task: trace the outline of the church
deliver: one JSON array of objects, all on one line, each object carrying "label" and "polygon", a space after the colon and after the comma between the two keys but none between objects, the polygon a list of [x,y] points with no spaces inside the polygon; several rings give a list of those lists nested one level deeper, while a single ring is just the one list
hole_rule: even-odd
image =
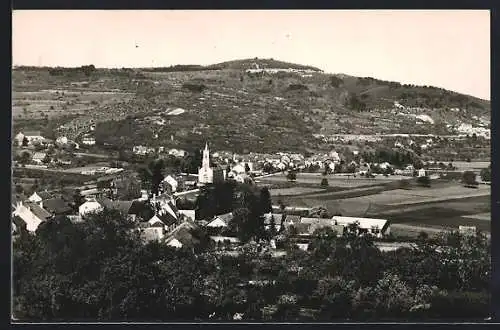
[{"label": "church", "polygon": [[210,167],[210,154],[208,146],[208,143],[206,143],[202,158],[202,164],[198,172],[198,185],[204,185],[216,183],[224,181],[226,175],[225,170],[218,167]]}]

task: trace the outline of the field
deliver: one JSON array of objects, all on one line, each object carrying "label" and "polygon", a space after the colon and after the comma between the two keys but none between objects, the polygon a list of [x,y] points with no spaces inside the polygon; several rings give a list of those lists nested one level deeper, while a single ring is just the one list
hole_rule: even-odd
[{"label": "field", "polygon": [[98,91],[56,90],[51,90],[50,89],[37,91],[13,91],[12,96],[12,113],[13,119],[34,119],[46,117],[52,118],[70,114],[86,114],[96,107],[128,100],[135,95],[132,93],[103,91]]},{"label": "field", "polygon": [[[272,193],[274,203],[281,201],[287,205],[302,207],[308,207],[325,206],[331,214],[339,213],[346,216],[360,216],[389,219],[394,226],[393,235],[415,236],[421,231],[426,231],[430,236],[452,229],[458,229],[459,225],[470,226],[475,226],[482,231],[489,232],[491,223],[490,204],[491,187],[482,184],[476,189],[466,188],[456,182],[441,180],[433,181],[430,188],[416,186],[413,182],[405,189],[395,187],[391,184],[387,185],[387,180],[373,180],[369,187],[346,188],[338,192],[311,193],[311,190],[301,187],[299,182],[309,182],[320,179],[313,174],[298,175],[297,186],[288,190],[295,189],[295,193],[284,194],[280,196]],[[358,180],[352,179],[342,179],[361,184],[366,184],[368,180],[364,179]],[[339,177],[328,182],[342,182]],[[277,181],[281,177],[270,177]],[[280,191],[288,191],[286,188]],[[378,181],[378,185],[373,184]]]}]

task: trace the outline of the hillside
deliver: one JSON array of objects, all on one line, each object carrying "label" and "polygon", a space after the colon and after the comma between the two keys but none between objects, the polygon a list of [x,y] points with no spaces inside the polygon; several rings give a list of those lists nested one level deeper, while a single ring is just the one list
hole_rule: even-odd
[{"label": "hillside", "polygon": [[[469,124],[475,127],[489,127],[491,102],[433,87],[406,85],[371,78],[326,74],[312,67],[271,60],[250,59],[226,62],[204,67],[194,65],[147,69],[98,69],[88,66],[82,69],[18,68],[13,70],[13,105],[14,125],[20,125],[20,120],[42,120],[45,116],[55,119],[64,116],[79,115],[65,123],[58,133],[74,137],[86,131],[92,121],[98,123],[95,132],[98,143],[127,146],[139,144],[190,147],[209,139],[215,148],[252,151],[304,150],[317,147],[319,142],[312,134],[380,134],[399,133],[422,134],[455,134],[458,125]],[[261,69],[281,69],[277,71],[247,72],[256,62]],[[184,110],[173,116],[170,111],[178,108]],[[304,73],[296,70],[312,70]]]}]

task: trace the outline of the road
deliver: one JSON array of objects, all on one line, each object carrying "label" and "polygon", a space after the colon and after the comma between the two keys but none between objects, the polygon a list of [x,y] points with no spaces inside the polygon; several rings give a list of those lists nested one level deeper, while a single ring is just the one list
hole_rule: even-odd
[{"label": "road", "polygon": [[83,156],[99,158],[108,159],[116,159],[118,158],[111,155],[100,154],[90,153],[82,153],[78,152],[80,153],[75,153],[76,156]]}]

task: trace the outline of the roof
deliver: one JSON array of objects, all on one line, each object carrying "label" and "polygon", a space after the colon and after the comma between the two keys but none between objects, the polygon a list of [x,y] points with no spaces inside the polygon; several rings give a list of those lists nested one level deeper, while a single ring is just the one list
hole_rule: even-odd
[{"label": "roof", "polygon": [[301,217],[296,215],[287,215],[285,219],[285,222],[291,222],[295,224],[300,223],[300,221]]},{"label": "roof", "polygon": [[40,192],[36,192],[37,195],[41,198],[43,199],[41,200],[45,200],[53,198],[53,196],[49,193],[46,191],[42,191]]},{"label": "roof", "polygon": [[46,153],[44,152],[37,152],[31,157],[34,159],[44,159],[46,157]]},{"label": "roof", "polygon": [[154,215],[148,222],[150,226],[154,226],[159,224],[160,225],[163,227],[164,225],[163,221],[156,215]]},{"label": "roof", "polygon": [[27,131],[23,133],[25,137],[26,136],[42,136],[41,131]]},{"label": "roof", "polygon": [[359,227],[365,229],[370,229],[374,227],[378,228],[379,229],[383,229],[386,225],[388,222],[388,220],[382,219],[364,218],[352,217],[334,216],[331,220],[335,220],[337,224],[342,225],[347,225],[352,224],[356,222],[359,222]]},{"label": "roof", "polygon": [[33,214],[39,218],[40,219],[44,221],[51,217],[53,215],[47,211],[36,204],[32,203],[27,203],[27,205]]},{"label": "roof", "polygon": [[48,199],[43,202],[43,207],[47,210],[54,213],[59,214],[61,214],[72,211],[71,207],[62,199],[60,198],[50,198],[52,199]]},{"label": "roof", "polygon": [[225,224],[229,224],[229,222],[231,222],[233,218],[233,216],[232,212],[229,212],[229,213],[218,215],[213,220],[218,219],[222,220]]}]

